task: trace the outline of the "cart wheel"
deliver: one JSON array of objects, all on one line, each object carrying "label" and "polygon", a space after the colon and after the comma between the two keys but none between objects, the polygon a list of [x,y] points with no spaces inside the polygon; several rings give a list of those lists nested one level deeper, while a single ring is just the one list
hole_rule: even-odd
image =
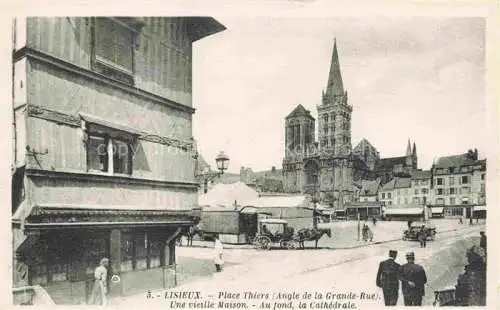
[{"label": "cart wheel", "polygon": [[282,239],[280,241],[279,239],[279,244],[280,248],[284,249],[287,248],[288,244],[288,242]]},{"label": "cart wheel", "polygon": [[260,235],[256,236],[253,240],[252,243],[257,249],[261,249],[262,248],[261,244],[261,240],[263,236],[258,236]]},{"label": "cart wheel", "polygon": [[407,240],[406,236],[403,236],[402,239],[404,241],[406,241]]},{"label": "cart wheel", "polygon": [[259,241],[260,247],[261,249],[265,250],[269,250],[270,248],[271,241],[269,237],[265,236],[262,236]]},{"label": "cart wheel", "polygon": [[292,250],[297,248],[297,244],[295,240],[291,240],[287,242],[287,249],[288,249]]}]

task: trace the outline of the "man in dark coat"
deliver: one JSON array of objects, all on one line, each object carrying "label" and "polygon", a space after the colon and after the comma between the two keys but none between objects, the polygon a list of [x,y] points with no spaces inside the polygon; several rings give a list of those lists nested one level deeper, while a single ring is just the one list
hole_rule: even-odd
[{"label": "man in dark coat", "polygon": [[426,247],[427,235],[427,231],[424,224],[422,226],[419,232],[418,237],[418,238],[420,242],[421,247]]},{"label": "man in dark coat", "polygon": [[376,281],[376,285],[383,289],[384,301],[386,306],[394,306],[397,304],[399,289],[399,285],[398,272],[400,265],[395,262],[397,255],[397,251],[390,250],[388,259],[381,262],[377,274]]},{"label": "man in dark coat", "polygon": [[425,290],[424,286],[427,282],[426,274],[423,267],[415,263],[415,256],[413,252],[408,252],[406,256],[408,262],[399,268],[399,278],[402,283],[402,290],[404,298],[404,306],[422,306],[422,298],[425,294]]},{"label": "man in dark coat", "polygon": [[484,231],[481,231],[480,234],[480,246],[484,251],[486,254],[486,249],[487,239]]},{"label": "man in dark coat", "polygon": [[468,263],[465,267],[465,272],[458,277],[455,294],[456,300],[458,306],[486,306],[486,254],[482,248],[475,245],[469,249],[466,254]]}]

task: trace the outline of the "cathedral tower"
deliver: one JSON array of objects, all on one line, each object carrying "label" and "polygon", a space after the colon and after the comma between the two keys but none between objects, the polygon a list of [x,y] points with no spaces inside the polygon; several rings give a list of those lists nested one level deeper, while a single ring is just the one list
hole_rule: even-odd
[{"label": "cathedral tower", "polygon": [[285,158],[293,152],[294,154],[301,153],[308,147],[315,142],[315,120],[310,113],[310,111],[306,110],[300,103],[285,119]]},{"label": "cathedral tower", "polygon": [[337,45],[335,39],[329,75],[326,92],[323,92],[322,101],[322,105],[318,106],[318,114],[319,138],[320,148],[330,154],[336,156],[344,157],[350,155],[352,151],[351,138],[351,119],[352,107],[348,105],[347,91],[344,90],[343,85],[338,56]]},{"label": "cathedral tower", "polygon": [[330,192],[333,197],[333,205],[338,208],[342,208],[344,203],[352,200],[352,186],[353,182],[351,132],[351,119],[352,107],[348,105],[348,99],[347,92],[344,88],[340,67],[336,40],[335,39],[332,55],[328,80],[326,90],[322,95],[322,104],[318,106],[318,128],[319,132],[318,137],[322,156],[328,158],[327,162],[332,164],[325,172],[328,174],[321,179],[326,180],[330,179],[332,182],[322,182],[321,187],[322,191]]},{"label": "cathedral tower", "polygon": [[285,155],[283,163],[284,190],[287,192],[298,193],[303,191],[304,176],[300,172],[302,169],[305,151],[315,144],[315,120],[312,116],[309,111],[299,104],[285,119]]}]

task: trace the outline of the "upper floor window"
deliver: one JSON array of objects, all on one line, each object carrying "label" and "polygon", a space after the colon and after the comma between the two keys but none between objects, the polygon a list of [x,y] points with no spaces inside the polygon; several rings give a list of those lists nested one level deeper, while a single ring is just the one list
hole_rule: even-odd
[{"label": "upper floor window", "polygon": [[437,189],[437,195],[443,195],[443,190],[444,189],[441,188]]},{"label": "upper floor window", "polygon": [[105,17],[97,17],[94,19],[93,44],[93,70],[123,82],[133,83],[134,63],[134,44],[136,33],[124,23],[117,20]]},{"label": "upper floor window", "polygon": [[110,136],[91,133],[88,137],[87,151],[88,157],[88,171],[97,171],[120,174],[132,174],[132,147],[128,142]]},{"label": "upper floor window", "polygon": [[[123,174],[132,175],[133,151],[138,133],[133,129],[124,127],[120,128],[118,124],[101,124],[98,119],[96,122],[84,123],[86,137],[87,171],[94,171],[105,172],[111,174]],[[84,116],[85,120],[94,121],[91,116]]]},{"label": "upper floor window", "polygon": [[482,173],[481,176],[481,180],[485,180],[485,173]]},{"label": "upper floor window", "polygon": [[437,185],[443,185],[444,184],[443,179],[444,178],[437,178]]},{"label": "upper floor window", "polygon": [[455,180],[453,176],[451,177],[449,177],[449,183],[450,185],[454,185],[454,180]]},{"label": "upper floor window", "polygon": [[391,195],[392,197],[391,193],[387,193],[387,198],[390,199],[391,199]]},{"label": "upper floor window", "polygon": [[461,179],[461,184],[468,184],[469,182],[469,176],[465,175],[467,176],[462,176]]},{"label": "upper floor window", "polygon": [[385,199],[385,193],[382,193],[381,195],[382,197],[380,198]]}]

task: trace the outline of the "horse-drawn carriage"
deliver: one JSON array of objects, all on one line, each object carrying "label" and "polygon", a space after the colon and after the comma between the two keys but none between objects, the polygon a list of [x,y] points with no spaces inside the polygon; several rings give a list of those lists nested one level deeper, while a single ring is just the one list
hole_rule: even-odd
[{"label": "horse-drawn carriage", "polygon": [[287,221],[283,219],[274,219],[270,218],[260,220],[257,234],[253,240],[253,243],[260,249],[270,249],[273,245],[283,249],[288,249],[305,248],[304,243],[306,241],[315,241],[315,248],[317,248],[319,239],[325,234],[329,237],[332,236],[330,228],[303,228],[299,229],[295,232],[293,228],[289,226]]},{"label": "horse-drawn carriage", "polygon": [[403,232],[402,240],[411,240],[415,241],[416,240],[420,240],[420,235],[422,232],[422,228],[424,229],[426,237],[427,240],[431,240],[431,241],[435,240],[435,237],[437,233],[436,227],[432,224],[423,222],[414,222],[412,223],[411,223],[408,229]]},{"label": "horse-drawn carriage", "polygon": [[297,245],[297,241],[294,236],[294,229],[288,225],[287,221],[283,219],[263,219],[259,221],[259,225],[257,234],[253,240],[253,243],[260,249],[269,249],[273,246],[278,246],[284,249],[294,249]]}]

